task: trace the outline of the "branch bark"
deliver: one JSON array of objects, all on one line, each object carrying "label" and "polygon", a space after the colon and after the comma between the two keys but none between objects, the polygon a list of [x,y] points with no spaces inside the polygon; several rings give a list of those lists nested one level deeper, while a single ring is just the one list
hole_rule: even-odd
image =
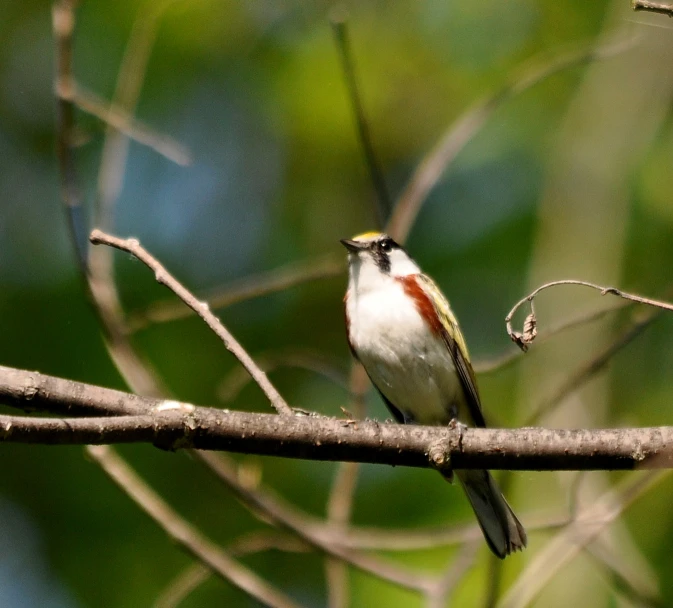
[{"label": "branch bark", "polygon": [[459,426],[430,427],[338,419],[303,415],[283,416],[222,410],[177,402],[143,398],[118,391],[0,366],[0,402],[19,408],[99,414],[92,418],[43,418],[0,415],[0,441],[43,444],[103,444],[145,442],[169,450],[192,448],[330,461],[351,461],[428,468],[478,468],[520,470],[610,470],[673,467],[673,427],[578,430],[532,428],[512,429],[478,429]]},{"label": "branch bark", "polygon": [[673,18],[673,5],[668,3],[645,0],[632,0],[632,9],[635,11],[648,11],[666,15]]}]

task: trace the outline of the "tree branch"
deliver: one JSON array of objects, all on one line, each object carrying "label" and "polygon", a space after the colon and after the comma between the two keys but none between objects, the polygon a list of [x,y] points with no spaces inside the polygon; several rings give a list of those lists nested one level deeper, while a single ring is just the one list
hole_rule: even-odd
[{"label": "tree branch", "polygon": [[229,581],[263,604],[275,608],[299,608],[299,604],[237,561],[227,552],[216,545],[183,519],[127,465],[125,461],[108,448],[89,446],[88,454],[100,465],[108,476],[177,543],[225,580]]},{"label": "tree branch", "polygon": [[465,146],[502,104],[548,77],[566,69],[594,61],[609,58],[633,45],[633,39],[602,47],[592,47],[576,52],[572,52],[525,72],[520,76],[507,82],[503,87],[478,100],[450,125],[436,144],[422,159],[404,190],[397,199],[385,231],[401,243],[405,241],[418,214],[429,193],[436,185],[447,169]]},{"label": "tree branch", "polygon": [[[308,282],[345,274],[346,268],[345,256],[328,255],[315,259],[295,262],[261,273],[236,280],[227,285],[212,289],[200,295],[201,299],[207,301],[211,309],[221,309],[243,301],[283,291]],[[129,331],[136,332],[152,324],[158,324],[188,318],[194,314],[192,310],[173,300],[151,303],[146,309],[133,312],[128,316]]]},{"label": "tree branch", "polygon": [[383,227],[392,210],[392,200],[384,176],[383,171],[375,153],[373,143],[365,113],[355,72],[355,68],[351,50],[348,27],[342,10],[339,6],[331,15],[331,23],[351,106],[353,111],[357,127],[359,139],[378,200],[375,207],[377,224],[379,228]]},{"label": "tree branch", "polygon": [[433,427],[391,424],[368,421],[359,422],[314,416],[282,416],[213,409],[178,402],[142,398],[121,392],[29,372],[0,367],[0,400],[15,407],[61,411],[89,411],[99,413],[107,409],[116,416],[58,419],[0,415],[0,441],[43,444],[100,444],[148,442],[164,449],[194,448],[330,461],[352,461],[427,468],[478,468],[520,470],[613,470],[673,467],[673,427],[587,430],[565,430],[536,428],[498,429],[465,428],[461,426]]}]

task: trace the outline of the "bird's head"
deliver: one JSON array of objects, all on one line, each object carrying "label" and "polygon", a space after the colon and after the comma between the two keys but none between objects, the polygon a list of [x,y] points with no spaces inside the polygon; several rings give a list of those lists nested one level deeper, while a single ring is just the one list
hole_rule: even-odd
[{"label": "bird's head", "polygon": [[397,243],[387,234],[375,232],[367,232],[348,239],[342,239],[341,242],[348,251],[350,280],[358,283],[360,288],[373,287],[381,280],[420,273],[420,269],[408,254],[404,248]]}]

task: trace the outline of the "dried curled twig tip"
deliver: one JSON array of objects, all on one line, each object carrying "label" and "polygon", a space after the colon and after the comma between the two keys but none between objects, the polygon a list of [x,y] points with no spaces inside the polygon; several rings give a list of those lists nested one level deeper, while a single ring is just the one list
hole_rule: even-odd
[{"label": "dried curled twig tip", "polygon": [[[625,292],[615,287],[603,286],[580,280],[569,279],[549,282],[542,285],[516,303],[505,318],[507,332],[513,342],[526,352],[530,343],[534,340],[537,334],[537,323],[533,308],[533,302],[535,297],[544,290],[561,285],[575,285],[587,287],[597,290],[603,295],[615,295],[626,300],[655,307],[664,310],[673,311],[673,304],[648,298]],[[527,303],[531,304],[531,312],[526,318],[523,329],[523,333],[514,331],[511,326],[511,321],[518,309]]]},{"label": "dried curled twig tip", "polygon": [[523,352],[527,352],[528,346],[524,340],[522,332],[512,331],[509,335],[512,340]]},{"label": "dried curled twig tip", "polygon": [[534,341],[537,336],[537,321],[535,313],[531,312],[526,318],[523,325],[523,332],[511,331],[509,333],[511,339],[522,351],[526,352],[530,344]]},{"label": "dried curled twig tip", "polygon": [[526,342],[530,343],[536,338],[537,334],[537,320],[534,312],[531,312],[526,318],[524,322],[523,330],[523,337]]}]

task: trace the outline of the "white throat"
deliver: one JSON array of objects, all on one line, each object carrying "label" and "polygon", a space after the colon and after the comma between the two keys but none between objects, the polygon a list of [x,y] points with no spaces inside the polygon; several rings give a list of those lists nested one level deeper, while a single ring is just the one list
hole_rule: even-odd
[{"label": "white throat", "polygon": [[378,266],[369,252],[363,251],[349,256],[349,288],[355,296],[386,289],[396,283],[395,278],[421,273],[420,269],[414,261],[402,250],[397,249],[389,252],[390,268],[387,273]]}]

